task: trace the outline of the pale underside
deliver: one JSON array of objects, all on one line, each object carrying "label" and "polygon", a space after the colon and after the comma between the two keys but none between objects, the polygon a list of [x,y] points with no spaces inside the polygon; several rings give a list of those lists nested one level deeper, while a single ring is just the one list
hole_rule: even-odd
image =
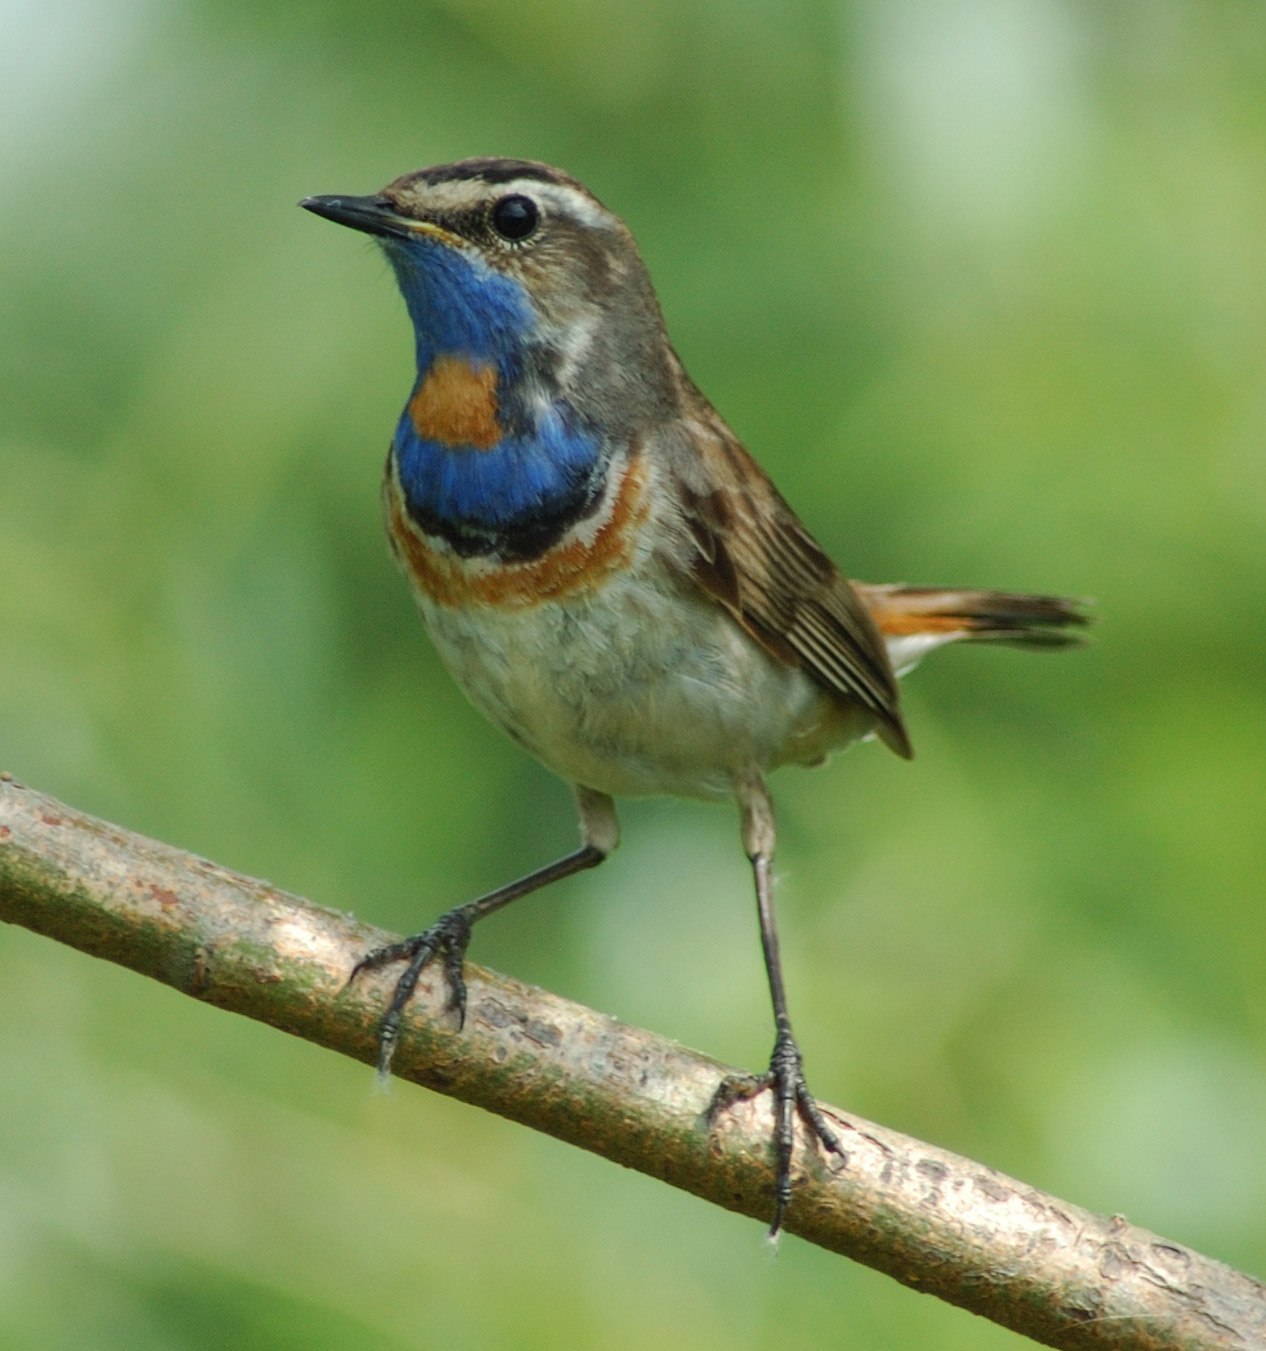
[{"label": "pale underside", "polygon": [[644,577],[635,569],[608,579],[600,591],[516,610],[446,608],[418,595],[424,620],[442,659],[476,707],[551,769],[568,780],[616,796],[662,793],[710,799],[731,796],[737,779],[789,762],[810,763],[872,730],[872,715],[831,696],[801,671],[768,655],[721,609],[704,598],[685,600],[679,590],[666,591],[653,568]]}]

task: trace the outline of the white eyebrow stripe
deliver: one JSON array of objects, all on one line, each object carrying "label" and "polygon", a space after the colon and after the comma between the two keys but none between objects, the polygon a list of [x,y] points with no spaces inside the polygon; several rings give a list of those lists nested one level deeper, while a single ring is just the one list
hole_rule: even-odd
[{"label": "white eyebrow stripe", "polygon": [[479,178],[446,181],[432,185],[421,185],[411,194],[425,212],[452,212],[475,211],[490,202],[511,195],[524,195],[538,202],[546,211],[573,220],[586,227],[607,230],[618,228],[618,219],[587,193],[568,184],[547,182],[535,177],[524,176],[493,185]]},{"label": "white eyebrow stripe", "polygon": [[455,180],[433,185],[420,184],[417,188],[406,189],[406,195],[417,202],[427,211],[449,211],[470,209],[477,205],[484,195],[479,184],[468,180]]},{"label": "white eyebrow stripe", "polygon": [[588,194],[564,184],[547,183],[537,179],[523,178],[504,184],[505,194],[520,193],[555,209],[559,214],[571,217],[583,225],[600,229],[612,229],[616,224],[616,218]]}]

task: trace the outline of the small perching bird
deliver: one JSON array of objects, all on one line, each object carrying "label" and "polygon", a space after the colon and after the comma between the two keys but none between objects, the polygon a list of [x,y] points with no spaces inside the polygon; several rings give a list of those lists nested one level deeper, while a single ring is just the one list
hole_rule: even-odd
[{"label": "small perching bird", "polygon": [[690,379],[669,342],[649,276],[629,229],[573,178],[544,164],[510,159],[474,159],[408,173],[371,197],[308,197],[308,210],[376,237],[392,265],[415,329],[417,375],[386,459],[384,495],[389,538],[440,656],[478,709],[574,788],[583,840],[575,852],[450,912],[420,934],[366,955],[353,972],[406,962],[380,1029],[380,1073],[388,1073],[403,1010],[428,962],[443,960],[453,1009],[464,1018],[463,961],[474,923],[517,898],[604,860],[619,842],[614,796],[656,794],[738,801],[743,846],[752,865],[777,1037],[767,1072],[720,1083],[708,1118],[768,1087],[774,1094],[776,1179],[770,1234],[778,1233],[792,1197],[791,1164],[796,1114],[829,1152],[841,1148],[808,1089],[787,1008],[771,895],[775,824],[765,776],[782,763],[816,764],[847,743],[873,735],[902,757],[912,755],[895,679],[933,648],[964,639],[1046,647],[1069,644],[1084,618],[1075,602],[1050,596],[849,583]]}]

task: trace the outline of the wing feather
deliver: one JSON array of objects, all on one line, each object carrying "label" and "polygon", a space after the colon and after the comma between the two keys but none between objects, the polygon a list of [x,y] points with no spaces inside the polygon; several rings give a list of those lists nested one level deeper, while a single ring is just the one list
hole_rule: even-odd
[{"label": "wing feather", "polygon": [[691,419],[691,440],[702,458],[702,482],[693,471],[677,482],[695,552],[692,571],[696,582],[777,659],[798,666],[825,689],[843,699],[858,701],[875,715],[877,734],[897,753],[908,758],[912,752],[899,709],[896,681],[883,639],[863,601],[796,516],[761,469],[722,424]]}]

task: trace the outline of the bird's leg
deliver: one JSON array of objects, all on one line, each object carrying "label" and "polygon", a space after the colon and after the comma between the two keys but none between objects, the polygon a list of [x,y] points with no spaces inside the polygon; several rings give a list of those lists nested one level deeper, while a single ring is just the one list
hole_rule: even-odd
[{"label": "bird's leg", "polygon": [[520,898],[561,879],[601,863],[618,845],[619,829],[614,803],[607,795],[576,785],[574,791],[579,812],[582,842],[575,851],[485,895],[446,912],[428,929],[407,939],[370,951],[356,963],[348,978],[348,986],[364,971],[376,970],[399,960],[408,962],[379,1025],[378,1073],[380,1080],[388,1079],[402,1014],[424,969],[438,956],[442,957],[449,990],[447,1008],[457,1013],[459,1029],[465,1021],[466,988],[463,976],[464,959],[474,923]]},{"label": "bird's leg", "polygon": [[775,1121],[774,1143],[776,1174],[774,1211],[769,1232],[771,1240],[779,1234],[791,1197],[795,1117],[798,1113],[811,1132],[827,1150],[844,1158],[844,1150],[807,1087],[800,1050],[793,1033],[787,1007],[772,898],[772,865],[775,837],[773,809],[763,781],[755,775],[737,785],[744,846],[753,867],[761,940],[773,1006],[776,1036],[769,1068],[764,1074],[733,1076],[721,1081],[705,1114],[710,1128],[723,1111],[768,1089],[772,1090]]}]

